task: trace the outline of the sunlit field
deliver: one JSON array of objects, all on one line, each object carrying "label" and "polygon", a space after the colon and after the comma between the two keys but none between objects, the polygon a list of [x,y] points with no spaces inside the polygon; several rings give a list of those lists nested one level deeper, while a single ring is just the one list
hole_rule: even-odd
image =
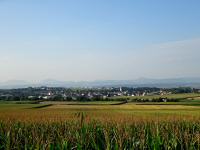
[{"label": "sunlit field", "polygon": [[200,117],[200,106],[187,105],[184,103],[177,104],[173,103],[157,103],[159,104],[151,103],[144,104],[138,103],[130,103],[119,105],[112,105],[106,104],[100,105],[91,105],[93,104],[88,105],[80,103],[76,105],[75,104],[71,105],[67,104],[0,104],[0,119],[4,121],[11,121],[40,122],[49,122],[65,121],[76,120],[77,118],[75,117],[77,113],[84,113],[87,119],[93,120],[97,120],[103,122],[112,121],[117,123],[124,122],[131,123],[138,119],[143,121],[152,120],[163,121],[167,119],[171,119],[174,120],[174,118],[183,120],[184,119],[194,119]]},{"label": "sunlit field", "polygon": [[47,102],[40,104],[26,104],[4,103],[0,103],[0,149],[200,149],[200,110],[198,98],[182,102],[163,103],[135,103],[129,102],[125,104],[117,104],[120,102],[72,102],[68,103],[60,102]]}]

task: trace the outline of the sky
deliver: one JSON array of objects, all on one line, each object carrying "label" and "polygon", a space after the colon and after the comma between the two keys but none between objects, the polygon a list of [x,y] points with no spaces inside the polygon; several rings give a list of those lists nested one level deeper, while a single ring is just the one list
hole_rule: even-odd
[{"label": "sky", "polygon": [[48,79],[71,81],[113,80],[130,80],[143,77],[150,78],[166,78],[189,77],[200,77],[200,71],[199,67],[200,61],[199,57],[200,55],[200,0],[104,0],[0,0],[0,82],[11,80],[23,80],[35,82]]}]

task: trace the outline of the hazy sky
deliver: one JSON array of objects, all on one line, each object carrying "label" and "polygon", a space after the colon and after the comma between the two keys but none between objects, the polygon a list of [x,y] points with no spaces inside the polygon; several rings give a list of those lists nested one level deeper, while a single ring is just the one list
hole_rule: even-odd
[{"label": "hazy sky", "polygon": [[199,67],[200,63],[200,0],[0,0],[0,81],[13,80],[20,80],[37,81],[50,78],[53,79],[69,81],[88,80],[100,80],[133,79],[141,77],[156,78],[185,77],[200,77],[200,71]]}]

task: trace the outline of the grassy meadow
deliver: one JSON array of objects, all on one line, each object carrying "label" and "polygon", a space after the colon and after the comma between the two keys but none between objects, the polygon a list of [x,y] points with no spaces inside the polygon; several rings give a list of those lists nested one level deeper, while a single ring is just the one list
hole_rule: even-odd
[{"label": "grassy meadow", "polygon": [[112,99],[128,99],[132,100],[137,99],[151,99],[162,98],[177,99],[187,99],[192,98],[190,99],[194,98],[194,99],[198,98],[196,99],[200,98],[200,94],[198,93],[185,93],[181,94],[176,94],[160,95],[154,95],[138,96],[120,96],[110,98]]},{"label": "grassy meadow", "polygon": [[0,102],[0,149],[82,149],[114,149],[168,149],[200,149],[200,100],[197,94],[193,97],[184,95],[176,95],[180,98],[181,96],[184,100],[179,102],[141,103],[137,103],[129,102],[121,105],[118,101],[108,102],[47,102],[40,104],[24,104],[8,103]]}]

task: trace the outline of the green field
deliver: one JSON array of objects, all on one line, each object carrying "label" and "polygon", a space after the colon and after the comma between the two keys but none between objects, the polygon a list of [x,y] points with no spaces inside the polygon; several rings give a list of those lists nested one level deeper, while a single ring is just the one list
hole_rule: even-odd
[{"label": "green field", "polygon": [[120,104],[119,101],[105,102],[44,102],[41,104],[30,104],[28,101],[27,104],[18,104],[15,102],[0,102],[0,149],[114,149],[182,149],[200,149],[200,102],[199,95],[191,95],[185,94],[183,95],[170,95],[170,97],[184,98],[179,102],[164,102],[154,103],[150,102],[144,103],[135,103],[131,102]]},{"label": "green field", "polygon": [[127,98],[131,100],[132,99],[150,99],[163,98],[167,98],[171,99],[170,98],[174,99],[178,99],[193,98],[199,98],[200,96],[200,94],[198,93],[187,93],[183,94],[176,94],[162,95],[158,95],[142,96],[120,96],[110,98],[112,99],[127,99]]}]

